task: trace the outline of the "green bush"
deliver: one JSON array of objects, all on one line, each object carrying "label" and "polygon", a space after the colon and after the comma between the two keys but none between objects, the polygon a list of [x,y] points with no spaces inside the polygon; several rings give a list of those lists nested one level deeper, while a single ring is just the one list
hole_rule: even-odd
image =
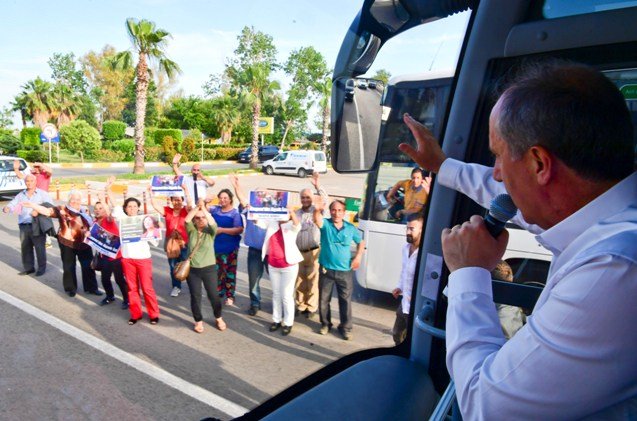
[{"label": "green bush", "polygon": [[43,150],[40,149],[36,150],[17,150],[16,152],[17,156],[24,159],[29,162],[43,162],[48,160],[48,155]]},{"label": "green bush", "polygon": [[305,150],[319,150],[320,148],[320,146],[315,143],[311,142],[307,142],[307,143],[301,145],[300,148],[300,149]]},{"label": "green bush", "polygon": [[25,150],[35,150],[40,148],[41,146],[40,136],[41,130],[39,127],[28,127],[22,129],[20,133],[20,138],[24,146]]},{"label": "green bush", "polygon": [[17,150],[21,149],[23,146],[22,142],[20,139],[9,132],[0,133],[0,149],[2,152],[2,154],[15,154]]},{"label": "green bush", "polygon": [[128,157],[133,157],[135,149],[135,141],[132,139],[119,139],[112,142],[111,147],[112,150],[124,153]]},{"label": "green bush", "polygon": [[224,148],[218,148],[214,151],[216,151],[216,158],[214,159],[227,160],[234,160],[238,159],[238,157],[239,153],[246,149],[244,148],[231,148],[228,147]]},{"label": "green bush", "polygon": [[155,129],[153,136],[155,145],[162,146],[165,140],[168,136],[172,138],[175,149],[179,149],[183,139],[181,130],[177,129]]},{"label": "green bush", "polygon": [[212,149],[204,149],[204,160],[215,160],[217,156],[217,151]]},{"label": "green bush", "polygon": [[152,146],[156,146],[155,137],[155,131],[158,129],[155,127],[146,127],[144,132],[145,136],[145,138],[144,145],[147,146],[151,147]]},{"label": "green bush", "polygon": [[160,146],[145,146],[144,150],[145,152],[145,162],[159,162],[164,161],[164,149]]},{"label": "green bush", "polygon": [[162,146],[164,155],[163,157],[163,161],[169,164],[171,163],[173,158],[177,152],[174,140],[171,136],[167,136],[163,138]]},{"label": "green bush", "polygon": [[[240,148],[244,150],[248,147],[251,145],[249,144],[243,144],[239,143],[231,144],[218,144],[214,143],[212,144],[208,143],[204,143],[203,145],[204,149],[208,149],[229,148]],[[201,147],[201,142],[198,142],[194,145],[196,145],[196,149],[200,149]]]},{"label": "green bush", "polygon": [[102,147],[99,132],[85,121],[78,119],[66,125],[60,129],[60,147],[67,149],[69,152],[77,154],[83,159],[96,157],[98,152]]},{"label": "green bush", "polygon": [[115,141],[124,138],[127,125],[124,122],[115,120],[108,120],[103,123],[102,128],[102,135],[104,140],[111,141]]},{"label": "green bush", "polygon": [[99,151],[99,162],[121,162],[126,160],[126,156],[123,152],[116,150],[103,149]]},{"label": "green bush", "polygon": [[190,135],[183,139],[183,140],[181,144],[181,154],[187,157],[190,157],[196,149],[195,146],[195,142],[197,138],[191,135]]}]

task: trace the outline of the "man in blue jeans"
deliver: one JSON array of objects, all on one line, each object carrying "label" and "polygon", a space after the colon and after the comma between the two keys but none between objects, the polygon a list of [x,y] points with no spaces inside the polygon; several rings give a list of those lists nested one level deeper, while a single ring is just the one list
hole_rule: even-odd
[{"label": "man in blue jeans", "polygon": [[[359,266],[364,247],[364,243],[358,230],[354,225],[344,220],[345,212],[345,203],[340,200],[333,200],[329,207],[331,218],[324,219],[322,215],[325,203],[315,205],[314,220],[321,232],[321,246],[319,258],[320,267],[319,282],[319,310],[321,325],[319,333],[326,336],[332,326],[330,304],[333,289],[335,285],[338,295],[340,322],[338,329],[344,340],[352,340],[352,316],[351,299],[353,288],[352,270],[356,270]],[[357,243],[357,250],[353,259],[351,255],[350,246],[352,242]]]},{"label": "man in blue jeans", "polygon": [[247,219],[247,214],[249,207],[249,203],[236,175],[232,174],[229,177],[236,195],[240,202],[240,211],[246,218],[245,228],[243,240],[248,247],[248,257],[247,262],[248,270],[250,303],[249,315],[255,316],[260,308],[260,288],[259,284],[265,268],[265,264],[262,258],[262,251],[266,230],[256,225],[253,220]]}]

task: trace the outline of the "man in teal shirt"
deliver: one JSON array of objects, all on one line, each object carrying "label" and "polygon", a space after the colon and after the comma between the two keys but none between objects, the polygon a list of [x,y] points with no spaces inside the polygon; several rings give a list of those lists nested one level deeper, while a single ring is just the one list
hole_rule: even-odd
[{"label": "man in teal shirt", "polygon": [[[356,270],[359,266],[364,246],[360,233],[356,227],[343,219],[345,214],[345,202],[338,200],[333,200],[329,207],[331,218],[324,219],[322,215],[325,204],[315,206],[314,220],[321,232],[321,249],[319,257],[320,268],[319,283],[319,310],[321,325],[319,333],[323,335],[327,334],[332,326],[331,319],[330,302],[334,285],[336,285],[339,304],[340,323],[338,329],[344,340],[352,339],[352,317],[351,298],[353,290],[353,283],[352,270]],[[350,247],[353,242],[357,244],[356,254],[352,260]]]}]

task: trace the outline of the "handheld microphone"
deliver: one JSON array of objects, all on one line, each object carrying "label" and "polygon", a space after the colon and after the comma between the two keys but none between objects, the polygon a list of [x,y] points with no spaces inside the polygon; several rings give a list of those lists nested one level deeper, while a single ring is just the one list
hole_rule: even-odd
[{"label": "handheld microphone", "polygon": [[500,194],[492,200],[488,213],[484,219],[485,224],[490,234],[495,238],[497,238],[504,228],[507,221],[514,217],[517,212],[517,208],[508,194]]}]

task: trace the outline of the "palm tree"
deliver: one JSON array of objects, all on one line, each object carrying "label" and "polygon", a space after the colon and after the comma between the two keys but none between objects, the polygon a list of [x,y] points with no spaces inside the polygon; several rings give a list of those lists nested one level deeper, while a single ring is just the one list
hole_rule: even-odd
[{"label": "palm tree", "polygon": [[231,140],[232,131],[236,125],[240,123],[241,119],[241,114],[237,106],[237,100],[228,95],[223,95],[225,96],[215,99],[215,109],[212,115],[212,119],[219,129],[221,139],[223,143],[227,143]]},{"label": "palm tree", "polygon": [[[126,28],[134,50],[138,57],[138,61],[135,67],[136,76],[136,106],[135,111],[136,115],[134,136],[135,140],[135,160],[133,173],[144,174],[144,135],[148,88],[150,75],[149,60],[157,62],[159,71],[164,73],[170,78],[181,72],[177,64],[167,58],[164,51],[168,40],[172,36],[166,30],[156,28],[155,23],[144,19],[138,20],[130,18],[126,20]],[[113,57],[112,64],[113,68],[126,69],[132,67],[133,59],[131,51],[119,52]]]},{"label": "palm tree", "polygon": [[73,121],[81,111],[81,103],[82,99],[71,89],[71,87],[65,84],[58,83],[54,87],[52,93],[53,104],[52,105],[52,113],[51,117],[57,120],[57,126],[59,128]]},{"label": "palm tree", "polygon": [[280,89],[280,84],[276,81],[270,81],[269,77],[271,72],[270,67],[265,63],[258,63],[246,66],[245,70],[240,74],[234,75],[233,79],[235,79],[240,90],[240,94],[245,104],[250,106],[252,114],[252,143],[250,167],[256,169],[258,165],[258,129],[262,103],[270,97],[276,90]]},{"label": "palm tree", "polygon": [[322,133],[321,148],[323,152],[327,154],[327,144],[329,133],[330,111],[331,92],[332,86],[331,76],[326,76],[322,83],[318,85],[319,90],[320,94],[320,99],[319,104],[321,108],[322,112]]},{"label": "palm tree", "polygon": [[15,99],[13,105],[13,109],[22,112],[23,124],[25,124],[27,115],[32,120],[35,125],[41,128],[47,123],[51,115],[53,109],[54,101],[52,97],[52,84],[38,77],[34,80],[29,81],[21,87],[22,91]]}]

